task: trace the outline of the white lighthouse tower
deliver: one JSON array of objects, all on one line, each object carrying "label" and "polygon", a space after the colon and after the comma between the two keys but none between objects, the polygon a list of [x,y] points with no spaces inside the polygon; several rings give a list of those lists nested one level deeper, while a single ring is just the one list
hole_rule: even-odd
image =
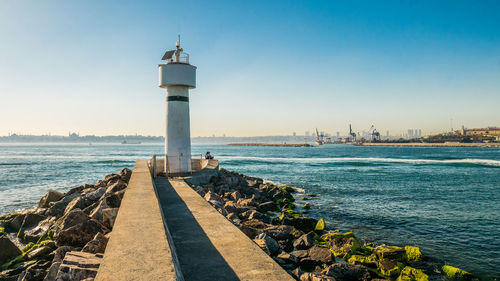
[{"label": "white lighthouse tower", "polygon": [[196,88],[196,66],[189,64],[189,56],[180,46],[180,37],[176,44],[176,49],[167,51],[161,59],[167,62],[159,65],[159,87],[166,88],[167,92],[166,103],[166,124],[165,147],[165,173],[172,175],[184,175],[191,172],[191,150],[190,127],[189,104],[189,89]]}]

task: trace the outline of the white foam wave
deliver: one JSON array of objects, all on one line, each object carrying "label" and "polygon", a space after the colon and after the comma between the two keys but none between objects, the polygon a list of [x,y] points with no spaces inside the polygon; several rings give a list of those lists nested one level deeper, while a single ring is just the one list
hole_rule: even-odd
[{"label": "white foam wave", "polygon": [[370,163],[395,163],[418,164],[466,164],[490,166],[500,166],[500,160],[484,159],[453,159],[447,160],[425,159],[408,159],[396,158],[358,157],[340,157],[318,158],[293,158],[271,157],[236,156],[220,156],[219,160],[244,160],[270,162],[311,163],[347,163],[351,162]]}]

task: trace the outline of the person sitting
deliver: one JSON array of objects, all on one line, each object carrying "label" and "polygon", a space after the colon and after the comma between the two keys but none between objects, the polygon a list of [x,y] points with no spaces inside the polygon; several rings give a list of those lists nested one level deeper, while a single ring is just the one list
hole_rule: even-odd
[{"label": "person sitting", "polygon": [[208,150],[205,155],[205,159],[214,159],[214,158],[210,153]]}]

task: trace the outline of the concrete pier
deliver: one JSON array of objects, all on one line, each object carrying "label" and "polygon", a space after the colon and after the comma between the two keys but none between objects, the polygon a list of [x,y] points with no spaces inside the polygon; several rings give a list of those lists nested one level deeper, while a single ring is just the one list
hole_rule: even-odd
[{"label": "concrete pier", "polygon": [[171,251],[166,235],[162,217],[153,186],[151,175],[146,160],[136,162],[129,184],[123,199],[101,264],[95,280],[99,281],[128,280],[177,280]]},{"label": "concrete pier", "polygon": [[[124,197],[107,247],[96,280],[184,280],[188,281],[209,280],[250,280],[285,281],[294,279],[240,230],[211,206],[208,202],[192,189],[185,181],[159,177],[153,180],[146,160],[136,162],[129,185]],[[215,162],[206,164],[207,169],[214,168]]]},{"label": "concrete pier", "polygon": [[163,211],[175,245],[180,264],[185,280],[255,280],[282,281],[294,279],[242,232],[217,211],[203,198],[182,180],[170,180],[166,178],[158,178],[156,182],[160,203],[163,207]]}]

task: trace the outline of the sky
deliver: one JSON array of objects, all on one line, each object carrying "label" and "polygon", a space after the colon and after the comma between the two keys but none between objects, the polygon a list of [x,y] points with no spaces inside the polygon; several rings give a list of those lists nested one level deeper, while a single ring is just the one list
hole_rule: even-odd
[{"label": "sky", "polygon": [[158,87],[158,65],[164,52],[175,47],[176,35],[181,34],[181,45],[190,55],[190,62],[197,66],[197,88],[190,91],[191,136],[217,135],[248,136],[304,134],[317,128],[328,133],[346,133],[351,123],[355,131],[368,130],[373,124],[384,136],[387,130],[394,136],[418,127],[426,134],[442,132],[463,125],[468,128],[500,125],[500,1],[192,1],[32,0],[1,0],[0,8],[0,136],[12,133],[65,135],[72,131],[85,135],[110,135],[125,134],[164,135],[165,125],[165,90]]}]

